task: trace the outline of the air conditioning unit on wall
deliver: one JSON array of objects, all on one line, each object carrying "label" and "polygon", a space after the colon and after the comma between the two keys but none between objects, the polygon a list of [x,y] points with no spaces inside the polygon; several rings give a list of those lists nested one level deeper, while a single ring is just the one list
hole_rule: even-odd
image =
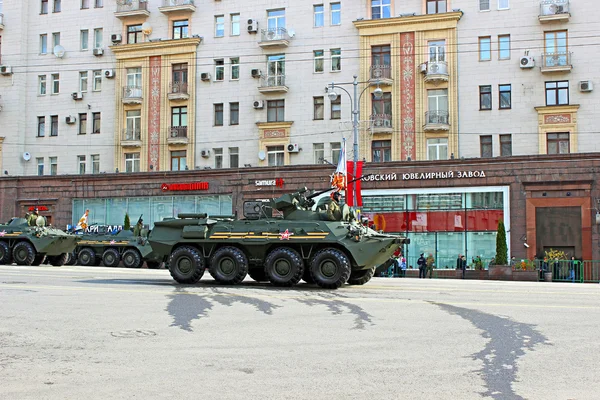
[{"label": "air conditioning unit on wall", "polygon": [[520,60],[520,68],[526,69],[529,68],[533,68],[535,65],[534,58],[530,56],[522,56]]},{"label": "air conditioning unit on wall", "polygon": [[208,149],[202,149],[200,152],[201,157],[206,158],[210,157],[210,150]]},{"label": "air conditioning unit on wall", "polygon": [[248,24],[247,29],[248,32],[251,33],[256,33],[258,30],[258,21],[253,19],[248,19],[247,24]]},{"label": "air conditioning unit on wall", "polygon": [[287,151],[290,153],[298,153],[300,150],[299,144],[297,143],[289,143],[287,146]]},{"label": "air conditioning unit on wall", "polygon": [[200,77],[202,81],[209,81],[210,79],[210,73],[205,72],[200,74]]},{"label": "air conditioning unit on wall", "polygon": [[112,34],[111,37],[111,42],[116,43],[121,43],[122,39],[122,35],[120,34]]},{"label": "air conditioning unit on wall", "polygon": [[114,70],[110,69],[108,69],[103,71],[103,76],[104,74],[105,78],[114,78],[115,74]]},{"label": "air conditioning unit on wall", "polygon": [[253,107],[256,109],[262,109],[264,106],[264,100],[256,100],[255,102],[254,100]]},{"label": "air conditioning unit on wall", "polygon": [[593,89],[593,85],[592,81],[588,81],[580,81],[579,84],[579,90],[582,92],[591,92]]}]

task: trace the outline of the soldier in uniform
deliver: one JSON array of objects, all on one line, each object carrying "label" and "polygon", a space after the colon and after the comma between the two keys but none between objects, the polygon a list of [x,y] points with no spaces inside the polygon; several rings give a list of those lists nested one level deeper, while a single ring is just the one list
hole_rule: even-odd
[{"label": "soldier in uniform", "polygon": [[338,221],[342,219],[342,211],[339,205],[339,201],[341,197],[341,193],[337,191],[331,194],[332,199],[328,205],[327,212],[327,216],[330,221]]},{"label": "soldier in uniform", "polygon": [[31,226],[36,226],[36,221],[39,216],[38,209],[39,208],[35,207],[32,213],[28,215],[27,220],[28,225]]},{"label": "soldier in uniform", "polygon": [[133,230],[134,236],[141,236],[141,234],[143,227],[143,221],[142,216],[140,216]]}]

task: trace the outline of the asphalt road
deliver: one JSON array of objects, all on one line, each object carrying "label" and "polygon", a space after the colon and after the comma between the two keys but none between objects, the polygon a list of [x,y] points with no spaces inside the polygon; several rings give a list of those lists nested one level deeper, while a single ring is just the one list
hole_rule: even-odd
[{"label": "asphalt road", "polygon": [[292,289],[279,289],[249,281],[237,287],[216,286],[207,273],[198,286],[176,285],[166,270],[135,270],[94,267],[32,267],[0,266],[0,399],[365,399],[597,399],[600,392],[598,365],[600,358],[600,285],[544,283],[375,278],[365,286],[326,291],[304,284]]}]

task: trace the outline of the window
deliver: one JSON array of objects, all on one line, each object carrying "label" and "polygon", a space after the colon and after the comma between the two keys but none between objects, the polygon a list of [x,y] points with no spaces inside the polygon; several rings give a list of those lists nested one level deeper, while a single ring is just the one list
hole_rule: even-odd
[{"label": "window", "polygon": [[58,136],[58,116],[56,115],[50,117],[51,119],[51,129],[50,136]]},{"label": "window", "polygon": [[103,46],[103,29],[101,28],[97,28],[99,29],[94,29],[94,48],[102,48]]},{"label": "window", "polygon": [[89,36],[89,31],[87,30],[81,30],[80,33],[80,50],[84,51],[89,49],[88,48]]},{"label": "window", "polygon": [[48,14],[48,0],[41,0],[41,5],[40,14]]},{"label": "window", "polygon": [[371,18],[373,19],[390,18],[391,12],[390,0],[371,0]]},{"label": "window", "polygon": [[376,140],[372,142],[372,162],[387,162],[391,161],[391,140]]},{"label": "window", "polygon": [[79,91],[82,92],[87,92],[88,84],[88,73],[87,71],[83,71],[79,73]]},{"label": "window", "polygon": [[49,157],[50,169],[50,175],[57,175],[57,157]]},{"label": "window", "polygon": [[501,134],[500,136],[499,134],[500,144],[500,155],[503,156],[511,156],[512,154],[512,135],[510,134]]},{"label": "window", "polygon": [[480,110],[491,110],[492,108],[492,100],[491,85],[486,85],[482,86],[479,86],[479,104]]},{"label": "window", "polygon": [[230,113],[229,124],[232,125],[239,125],[239,102],[231,102],[230,104],[229,102]]},{"label": "window", "polygon": [[499,109],[510,109],[511,107],[511,86],[510,84],[506,84],[504,85],[499,85]]},{"label": "window", "polygon": [[[126,73],[127,83],[128,88],[141,89],[142,85],[142,71],[140,67],[136,68],[127,68]],[[137,92],[141,93],[141,90]]]},{"label": "window", "polygon": [[285,13],[285,9],[280,9],[276,10],[267,10],[267,26],[269,31],[278,32],[280,28],[285,28],[286,26]]},{"label": "window", "polygon": [[79,116],[79,126],[78,133],[79,135],[83,135],[87,134],[87,113],[80,113]]},{"label": "window", "polygon": [[189,36],[189,24],[188,20],[181,20],[177,21],[173,21],[173,39],[175,39],[188,38]]},{"label": "window", "polygon": [[182,106],[180,107],[172,107],[171,114],[171,125],[172,129],[171,134],[172,137],[187,137],[188,117],[188,110],[187,106]]},{"label": "window", "polygon": [[547,154],[566,154],[570,153],[569,133],[547,133]]},{"label": "window", "polygon": [[214,126],[223,126],[223,104],[221,103],[217,103],[219,104],[214,104]]},{"label": "window", "polygon": [[498,10],[504,10],[509,9],[509,0],[498,0]]},{"label": "window", "polygon": [[142,24],[139,24],[135,25],[131,25],[127,26],[127,43],[130,44],[140,43],[143,41]]},{"label": "window", "polygon": [[81,0],[81,7],[79,8],[84,9],[89,9],[89,0]]},{"label": "window", "polygon": [[565,105],[569,105],[569,85],[568,81],[557,81],[553,82],[545,82],[546,102],[546,106]]},{"label": "window", "polygon": [[316,120],[323,120],[324,118],[324,99],[323,95],[318,97],[313,97],[313,110],[314,108],[313,119]]},{"label": "window", "polygon": [[445,40],[439,40],[435,41],[428,41],[429,57],[429,62],[437,63],[438,62],[445,62]]},{"label": "window", "polygon": [[341,71],[341,49],[332,49],[330,50],[331,60],[331,71],[333,72],[337,71]]},{"label": "window", "polygon": [[324,25],[324,7],[321,3],[320,5],[315,5],[313,6],[314,18],[314,27],[323,27]]},{"label": "window", "polygon": [[545,32],[545,44],[543,62],[543,66],[548,67],[566,66],[569,65],[569,56],[567,44],[567,31],[553,31],[551,32]]},{"label": "window", "polygon": [[490,9],[490,0],[479,0],[479,11],[489,11]]},{"label": "window", "polygon": [[334,120],[335,119],[341,119],[341,97],[339,94],[336,99],[330,101],[330,119]]},{"label": "window", "polygon": [[218,15],[220,16],[215,16],[215,37],[223,37],[225,28],[224,25],[225,21],[223,15]]},{"label": "window", "polygon": [[100,155],[98,154],[93,154],[95,155],[91,155],[92,169],[92,174],[96,174],[100,173]]},{"label": "window", "polygon": [[448,159],[448,138],[435,138],[433,139],[427,139],[427,160],[444,160]]},{"label": "window", "polygon": [[141,110],[131,110],[126,112],[126,134],[124,139],[128,141],[135,140],[140,140],[141,136]]},{"label": "window", "polygon": [[231,36],[239,36],[240,34],[240,15],[238,14],[230,14],[231,34]]},{"label": "window", "polygon": [[40,75],[42,76],[38,76],[38,85],[39,89],[38,94],[41,95],[46,95],[47,91],[47,82],[46,75]]},{"label": "window", "polygon": [[315,164],[321,164],[325,163],[324,144],[325,143],[313,143],[313,147],[314,161]]},{"label": "window", "polygon": [[223,81],[224,79],[224,71],[225,73],[224,64],[224,60],[222,59],[219,59],[215,60],[215,81]]},{"label": "window", "polygon": [[432,14],[445,13],[447,10],[447,4],[446,0],[427,0],[427,14]]},{"label": "window", "polygon": [[279,54],[277,55],[271,55],[267,56],[267,86],[281,86],[285,84],[285,54]]},{"label": "window", "polygon": [[480,157],[484,158],[493,156],[493,151],[492,136],[488,135],[481,135],[480,138]]},{"label": "window", "polygon": [[331,25],[340,25],[341,23],[341,3],[330,3],[331,15],[331,22],[330,20]]},{"label": "window", "polygon": [[280,146],[267,146],[267,154],[268,166],[284,166],[285,155],[284,150],[284,145]]},{"label": "window", "polygon": [[101,91],[102,77],[102,71],[100,70],[96,70],[94,71],[93,72],[93,91]]},{"label": "window", "polygon": [[510,59],[510,35],[499,35],[498,38],[498,59],[501,60],[506,60]]},{"label": "window", "polygon": [[489,37],[479,37],[479,61],[490,61],[491,59],[491,37],[487,36]]},{"label": "window", "polygon": [[231,80],[239,80],[240,67],[240,63],[239,58],[235,57],[237,58],[230,58],[231,70]]},{"label": "window", "polygon": [[332,142],[331,144],[330,142],[332,164],[333,163],[337,165],[339,161],[340,156],[341,152],[341,143],[339,142]]},{"label": "window", "polygon": [[38,119],[37,128],[37,137],[44,137],[45,135],[45,116],[38,116],[37,119]]},{"label": "window", "polygon": [[314,61],[314,72],[316,73],[320,73],[324,72],[324,51],[322,50],[315,50],[313,51]]},{"label": "window", "polygon": [[92,132],[93,134],[97,134],[101,133],[101,113],[99,112],[94,112],[93,114],[92,112],[93,120],[93,128]]},{"label": "window", "polygon": [[53,0],[53,13],[56,13],[61,12],[61,0]]},{"label": "window", "polygon": [[43,34],[41,35],[40,36],[40,54],[47,54],[47,34]]},{"label": "window", "polygon": [[214,167],[217,169],[223,168],[223,149],[221,148],[214,148],[213,150],[215,157],[215,162]]},{"label": "window", "polygon": [[[385,45],[383,46],[372,46],[371,54],[372,56],[371,64],[372,68],[379,66],[391,66],[391,51],[389,45]],[[375,69],[383,73],[382,68]]]},{"label": "window", "polygon": [[43,176],[44,174],[44,159],[43,157],[41,158],[36,158],[37,166],[37,175],[39,176]]},{"label": "window", "polygon": [[58,45],[60,45],[60,32],[56,32],[52,34],[53,40],[53,48]]},{"label": "window", "polygon": [[184,150],[182,151],[171,151],[171,170],[174,171],[180,171],[185,170],[187,166],[186,159],[186,151]]},{"label": "window", "polygon": [[427,123],[432,124],[449,124],[448,99],[448,89],[434,89],[427,91],[428,101]]},{"label": "window", "polygon": [[238,168],[239,166],[239,148],[237,147],[231,147],[228,149],[229,153],[229,167],[232,168]]},{"label": "window", "polygon": [[284,100],[268,100],[267,103],[267,122],[278,122],[285,121],[284,116],[284,112],[285,104]]},{"label": "window", "polygon": [[86,156],[84,155],[79,155],[77,156],[78,168],[78,173],[82,175],[85,174],[86,170]]},{"label": "window", "polygon": [[103,0],[95,0],[95,8],[102,8],[103,6]]},{"label": "window", "polygon": [[371,119],[374,119],[375,126],[380,127],[391,127],[392,105],[392,97],[391,92],[385,92],[381,98],[377,99],[372,94],[372,114]]},{"label": "window", "polygon": [[140,172],[140,153],[128,153],[126,154],[125,155],[125,171],[129,173],[130,172]]}]

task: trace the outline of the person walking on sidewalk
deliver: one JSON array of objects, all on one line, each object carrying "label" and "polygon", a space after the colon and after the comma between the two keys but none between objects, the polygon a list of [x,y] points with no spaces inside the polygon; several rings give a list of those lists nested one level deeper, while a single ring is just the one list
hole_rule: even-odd
[{"label": "person walking on sidewalk", "polygon": [[426,261],[423,255],[425,254],[423,253],[421,253],[419,259],[418,258],[417,263],[419,270],[419,278],[425,278],[426,276]]}]

